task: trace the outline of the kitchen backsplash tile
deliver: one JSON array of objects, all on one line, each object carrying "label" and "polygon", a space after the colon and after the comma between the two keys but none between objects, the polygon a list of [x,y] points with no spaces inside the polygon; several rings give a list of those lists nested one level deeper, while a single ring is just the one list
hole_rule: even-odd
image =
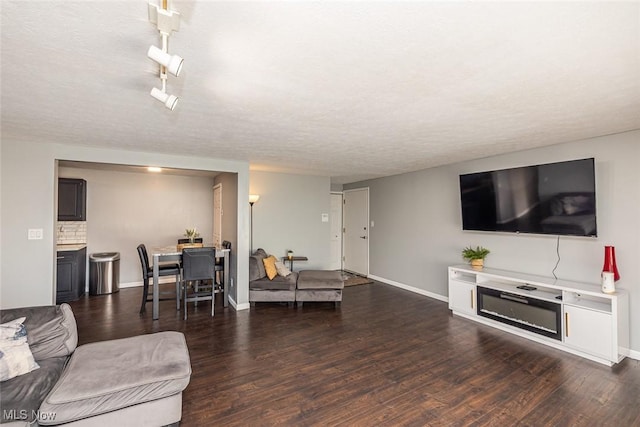
[{"label": "kitchen backsplash tile", "polygon": [[86,221],[59,221],[57,224],[57,244],[78,244],[87,242],[87,230]]}]

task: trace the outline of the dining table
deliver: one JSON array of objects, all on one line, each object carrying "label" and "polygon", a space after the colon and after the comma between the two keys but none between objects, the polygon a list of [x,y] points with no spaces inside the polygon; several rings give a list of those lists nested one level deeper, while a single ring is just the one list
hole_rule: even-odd
[{"label": "dining table", "polygon": [[[176,244],[171,246],[153,247],[151,249],[153,260],[153,310],[152,319],[156,321],[159,317],[159,267],[160,263],[170,261],[181,263],[182,259],[182,250],[178,251]],[[223,274],[223,298],[224,308],[228,307],[229,271],[229,267],[230,249],[218,248],[216,246],[215,253],[216,258],[223,258],[223,263],[224,267]],[[208,247],[214,247],[212,244]]]}]

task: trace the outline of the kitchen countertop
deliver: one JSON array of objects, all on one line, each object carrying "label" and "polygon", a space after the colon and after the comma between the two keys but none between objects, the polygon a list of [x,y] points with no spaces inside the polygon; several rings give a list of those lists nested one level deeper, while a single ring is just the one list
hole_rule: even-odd
[{"label": "kitchen countertop", "polygon": [[80,244],[58,244],[56,248],[58,252],[59,251],[77,251],[87,247],[87,243],[84,243]]}]

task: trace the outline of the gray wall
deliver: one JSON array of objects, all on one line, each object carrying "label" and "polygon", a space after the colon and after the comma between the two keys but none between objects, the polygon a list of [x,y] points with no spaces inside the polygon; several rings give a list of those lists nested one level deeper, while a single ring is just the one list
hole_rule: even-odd
[{"label": "gray wall", "polygon": [[175,245],[178,238],[182,238],[186,228],[196,227],[205,242],[212,242],[213,214],[213,178],[171,175],[159,173],[128,173],[128,172],[59,167],[58,176],[68,178],[84,178],[87,182],[87,253],[113,251],[120,252],[120,280],[123,285],[142,285],[141,267],[136,247],[143,242],[147,247]]},{"label": "gray wall", "polygon": [[332,183],[330,186],[331,192],[342,192],[343,190],[343,186],[342,184],[338,184]]},{"label": "gray wall", "polygon": [[[621,278],[617,285],[631,292],[631,348],[640,352],[640,271],[637,267],[635,253],[640,244],[640,167],[640,130],[622,134],[557,145],[550,147],[477,160],[344,186],[345,189],[369,186],[371,218],[376,224],[371,230],[370,270],[372,275],[442,296],[447,296],[446,266],[461,262],[460,251],[465,245],[485,245],[493,251],[486,260],[488,266],[550,276],[556,261],[555,237],[493,233],[463,232],[461,228],[458,175],[464,173],[588,157],[596,157],[598,239],[562,237],[560,241],[561,260],[557,273],[560,278],[597,283],[603,260],[603,245],[615,245]],[[248,307],[247,260],[249,249],[249,192],[262,195],[254,208],[254,249],[261,246],[280,257],[289,247],[300,255],[307,255],[311,261],[297,264],[297,268],[325,268],[329,263],[329,223],[320,222],[322,213],[330,213],[330,178],[256,172],[248,172],[248,163],[188,157],[99,149],[58,144],[37,144],[21,141],[2,141],[0,157],[1,177],[0,217],[2,236],[0,247],[0,308],[50,304],[54,301],[55,217],[55,199],[56,159],[140,165],[152,164],[168,167],[222,171],[237,173],[237,255],[234,260],[237,277],[237,302],[242,309]],[[28,228],[44,228],[44,240],[27,240]]]},{"label": "gray wall", "polygon": [[447,296],[447,266],[462,262],[460,250],[467,245],[483,245],[492,251],[484,263],[491,267],[542,275],[551,276],[556,260],[556,236],[550,236],[462,231],[458,182],[458,174],[589,157],[596,158],[596,175],[598,238],[560,237],[561,260],[556,273],[559,278],[598,284],[603,262],[604,245],[615,245],[621,279],[616,285],[630,291],[631,331],[631,348],[640,352],[640,271],[636,255],[640,241],[640,131],[630,132],[471,161],[384,178],[346,185],[345,189],[370,187],[370,218],[375,224],[370,233],[370,273],[374,276],[441,296]]},{"label": "gray wall", "polygon": [[293,250],[295,255],[307,256],[310,261],[294,263],[294,270],[307,269],[323,269],[329,267],[330,249],[329,242],[330,235],[329,222],[321,222],[321,214],[330,214],[330,179],[326,177],[309,176],[264,172],[250,171],[250,194],[260,194],[260,199],[253,207],[253,249],[262,248],[279,258],[285,255],[288,249]]},{"label": "gray wall", "polygon": [[[55,159],[133,165],[154,165],[165,167],[238,173],[238,200],[248,200],[249,176],[248,163],[244,162],[118,150],[111,150],[80,146],[73,146],[55,143],[41,144],[3,139],[1,150],[1,205],[0,220],[2,232],[2,240],[0,244],[0,263],[2,267],[0,282],[0,308],[7,308],[34,305],[45,305],[54,303],[55,251],[55,187],[57,168]],[[237,303],[240,308],[248,308],[248,203],[238,203],[238,252],[247,255],[243,257],[236,257],[237,267]],[[42,228],[43,240],[27,240],[28,228]]]},{"label": "gray wall", "polygon": [[221,240],[226,240],[230,241],[232,246],[231,253],[231,270],[229,274],[231,286],[229,292],[231,298],[237,302],[237,290],[236,286],[237,278],[237,271],[234,259],[237,258],[237,245],[238,239],[237,232],[238,228],[237,213],[238,212],[237,205],[238,201],[237,192],[237,185],[238,178],[237,174],[231,173],[224,173],[216,176],[214,180],[215,184],[221,184],[222,188],[222,207],[223,211],[222,220],[222,227]]}]

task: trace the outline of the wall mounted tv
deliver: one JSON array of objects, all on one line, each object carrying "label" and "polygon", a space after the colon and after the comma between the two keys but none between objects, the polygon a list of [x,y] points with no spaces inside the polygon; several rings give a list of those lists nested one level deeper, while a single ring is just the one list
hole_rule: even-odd
[{"label": "wall mounted tv", "polygon": [[483,172],[460,175],[460,187],[463,230],[508,232],[597,237],[596,212],[595,171],[593,158],[584,159]]}]

